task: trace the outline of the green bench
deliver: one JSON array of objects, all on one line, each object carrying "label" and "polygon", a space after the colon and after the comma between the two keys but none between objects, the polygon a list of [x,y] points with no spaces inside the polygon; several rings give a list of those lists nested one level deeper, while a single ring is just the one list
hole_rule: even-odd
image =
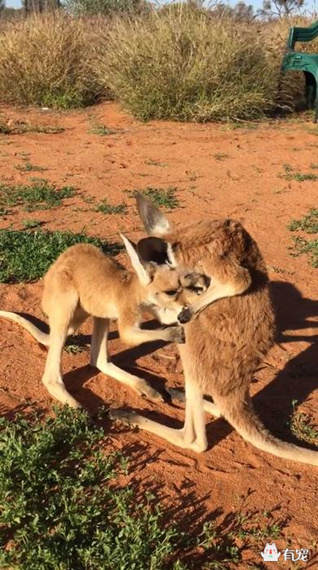
[{"label": "green bench", "polygon": [[294,47],[296,42],[306,42],[311,41],[318,36],[318,21],[308,27],[290,27],[289,36],[287,44],[287,51],[283,58],[282,65],[282,71],[285,72],[289,70],[303,71],[305,75],[306,87],[306,97],[308,108],[315,108],[315,122],[318,122],[318,54],[311,54],[295,51]]}]

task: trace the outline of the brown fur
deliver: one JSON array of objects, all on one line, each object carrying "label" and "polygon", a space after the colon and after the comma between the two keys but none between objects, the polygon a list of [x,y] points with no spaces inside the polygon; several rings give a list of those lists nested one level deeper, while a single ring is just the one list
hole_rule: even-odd
[{"label": "brown fur", "polygon": [[[269,295],[268,278],[264,262],[255,242],[239,223],[232,220],[203,221],[178,229],[171,228],[168,221],[146,200],[140,196],[138,200],[139,211],[149,233],[163,235],[171,245],[176,259],[211,277],[223,281],[230,279],[239,266],[250,273],[252,283],[245,294],[223,299],[208,307],[186,326],[186,344],[179,347],[185,376],[186,414],[184,429],[174,430],[140,416],[119,411],[114,416],[161,436],[177,445],[198,451],[206,449],[207,443],[203,410],[217,416],[224,416],[243,438],[257,447],[280,457],[311,464],[318,465],[318,453],[281,441],[269,433],[255,413],[249,394],[249,386],[253,373],[273,343],[275,334],[274,315]],[[213,397],[213,404],[203,399],[203,393]]]},{"label": "brown fur", "polygon": [[[139,327],[143,309],[153,312],[164,324],[176,323],[180,314],[186,310],[189,319],[191,314],[187,306],[190,300],[197,297],[192,287],[199,288],[200,293],[206,289],[206,276],[190,273],[185,269],[172,267],[173,258],[167,258],[168,263],[156,264],[150,258],[167,255],[165,241],[147,238],[135,246],[122,236],[133,266],[136,273],[127,270],[92,245],[81,244],[70,247],[50,267],[44,279],[42,307],[49,320],[50,334],[45,334],[28,320],[15,313],[0,310],[0,316],[18,322],[41,343],[49,347],[45,369],[42,381],[52,396],[76,408],[80,404],[68,393],[64,385],[60,369],[61,356],[66,336],[73,333],[85,320],[91,314],[94,318],[94,326],[91,351],[91,364],[106,374],[115,378],[129,386],[139,393],[152,398],[161,398],[160,394],[154,390],[143,380],[120,369],[110,362],[107,353],[107,336],[110,319],[117,320],[120,334],[123,340],[130,345],[134,345],[149,341],[160,340],[171,342],[184,342],[184,331],[182,327],[176,326],[154,330],[144,330]],[[146,262],[141,259],[138,253],[139,244],[147,258]],[[171,290],[176,291],[173,296],[166,294]]]}]

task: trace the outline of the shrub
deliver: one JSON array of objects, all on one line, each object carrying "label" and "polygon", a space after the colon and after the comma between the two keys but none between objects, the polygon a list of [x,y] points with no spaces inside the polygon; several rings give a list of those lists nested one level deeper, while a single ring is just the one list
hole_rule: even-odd
[{"label": "shrub", "polygon": [[231,19],[211,17],[207,11],[181,6],[173,6],[173,8],[151,13],[146,17],[132,21],[118,21],[109,32],[107,55],[99,54],[96,61],[96,71],[101,81],[112,89],[115,96],[137,117],[143,120],[154,118],[167,118],[202,121],[225,119],[245,119],[258,118],[274,108],[276,91],[276,77],[269,66],[267,55],[255,26],[235,23]]},{"label": "shrub", "polygon": [[142,0],[66,0],[65,5],[70,12],[77,15],[96,15],[100,14],[108,16],[111,16],[115,14],[134,14],[139,13],[146,9],[146,3]]},{"label": "shrub", "polygon": [[67,108],[85,105],[95,101],[102,91],[91,65],[92,50],[90,44],[91,36],[89,27],[81,20],[55,14],[43,16],[33,16],[28,19],[9,24],[0,36],[0,99],[4,102],[23,104],[34,104],[47,105],[52,107]]}]

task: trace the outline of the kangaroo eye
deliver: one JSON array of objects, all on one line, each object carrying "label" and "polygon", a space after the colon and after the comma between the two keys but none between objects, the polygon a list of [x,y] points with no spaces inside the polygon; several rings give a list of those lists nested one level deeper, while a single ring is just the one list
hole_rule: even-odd
[{"label": "kangaroo eye", "polygon": [[169,291],[165,291],[165,294],[169,296],[175,296],[177,294],[177,290],[167,290]]},{"label": "kangaroo eye", "polygon": [[197,286],[191,286],[186,288],[192,291],[198,295],[202,294],[203,293],[205,289],[203,287]]}]

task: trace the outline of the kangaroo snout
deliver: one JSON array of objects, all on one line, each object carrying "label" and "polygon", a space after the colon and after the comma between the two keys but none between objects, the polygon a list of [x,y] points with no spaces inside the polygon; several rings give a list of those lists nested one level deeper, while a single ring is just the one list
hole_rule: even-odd
[{"label": "kangaroo snout", "polygon": [[187,308],[183,308],[181,312],[179,313],[178,317],[178,321],[182,324],[184,324],[190,321],[193,315],[192,310],[191,312],[190,308],[186,307]]}]

